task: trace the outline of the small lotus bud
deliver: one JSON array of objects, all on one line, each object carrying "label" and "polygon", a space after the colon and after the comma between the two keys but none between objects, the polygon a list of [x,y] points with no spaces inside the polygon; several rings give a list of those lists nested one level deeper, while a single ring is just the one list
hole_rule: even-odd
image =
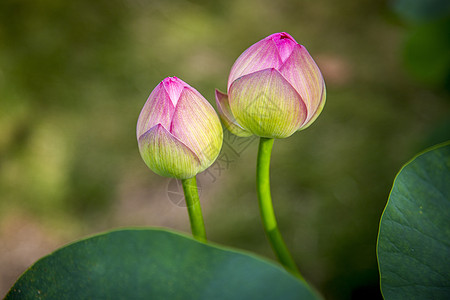
[{"label": "small lotus bud", "polygon": [[151,92],[140,114],[137,124],[137,138],[141,156],[149,168],[159,175],[181,179],[185,179],[193,177],[207,168],[215,161],[221,149],[223,138],[222,128],[217,114],[205,98],[195,89],[176,77],[167,77]]},{"label": "small lotus bud", "polygon": [[305,47],[299,44],[288,34],[283,32],[271,35],[253,45],[241,54],[232,67],[228,80],[227,95],[216,90],[216,101],[220,117],[228,130],[239,136],[255,135],[270,138],[283,138],[288,137],[298,130],[304,129],[311,125],[321,112],[325,103],[326,93],[325,84],[321,72]]}]

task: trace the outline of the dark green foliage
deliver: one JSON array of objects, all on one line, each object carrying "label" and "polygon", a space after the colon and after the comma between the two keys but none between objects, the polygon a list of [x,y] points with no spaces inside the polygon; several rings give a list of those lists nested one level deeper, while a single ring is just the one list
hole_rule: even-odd
[{"label": "dark green foliage", "polygon": [[125,229],[95,236],[69,245],[40,260],[25,273],[12,288],[6,299],[162,299],[205,299],[290,299],[315,300],[319,299],[308,287],[279,267],[255,256],[201,243],[171,231],[152,229]]},{"label": "dark green foliage", "polygon": [[381,288],[385,299],[449,299],[450,295],[450,172],[450,143],[441,146],[428,151],[418,156],[404,166],[396,178],[386,207],[381,220],[378,242],[378,256],[381,278]]}]

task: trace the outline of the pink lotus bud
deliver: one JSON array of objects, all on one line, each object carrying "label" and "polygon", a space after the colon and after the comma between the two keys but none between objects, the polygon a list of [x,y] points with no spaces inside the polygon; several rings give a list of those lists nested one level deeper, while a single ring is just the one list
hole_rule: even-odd
[{"label": "pink lotus bud", "polygon": [[137,124],[137,135],[140,154],[147,166],[156,173],[163,176],[185,179],[192,177],[209,167],[216,159],[221,149],[223,138],[222,128],[217,114],[205,98],[195,89],[176,77],[167,77],[151,92],[140,114]]},{"label": "pink lotus bud", "polygon": [[326,93],[325,84],[321,72],[305,47],[297,43],[289,34],[283,32],[273,34],[258,42],[243,52],[233,65],[228,80],[227,95],[216,90],[216,98],[219,114],[226,128],[233,133],[239,136],[254,135],[271,138],[283,138],[288,137],[298,130],[306,129],[318,116],[322,110],[325,103]]}]

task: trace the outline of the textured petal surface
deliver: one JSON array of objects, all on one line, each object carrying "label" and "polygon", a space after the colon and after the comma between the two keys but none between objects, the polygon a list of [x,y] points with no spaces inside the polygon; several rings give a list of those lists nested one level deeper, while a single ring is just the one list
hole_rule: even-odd
[{"label": "textured petal surface", "polygon": [[228,91],[229,91],[231,84],[238,78],[247,74],[266,69],[271,68],[277,68],[282,65],[282,61],[280,55],[279,55],[277,46],[273,40],[268,37],[256,43],[243,52],[238,58],[232,67],[228,80]]},{"label": "textured petal surface", "polygon": [[190,178],[196,175],[201,167],[198,157],[185,145],[164,128],[161,124],[158,124],[139,137],[138,142],[141,156],[148,167],[156,173],[163,176],[183,179]]},{"label": "textured petal surface", "polygon": [[313,118],[317,116],[316,112],[320,112],[319,107],[323,107],[325,100],[325,87],[322,75],[318,67],[306,49],[302,45],[297,45],[292,52],[290,56],[280,68],[279,70],[282,75],[288,80],[301,96],[308,109],[308,113],[306,121],[302,126],[308,126]]},{"label": "textured petal surface", "polygon": [[229,131],[235,135],[242,137],[247,137],[252,135],[252,134],[240,126],[236,121],[232,113],[228,100],[228,95],[221,92],[216,89],[215,93],[216,103],[218,110],[219,116],[221,120],[224,125]]},{"label": "textured petal surface", "polygon": [[296,91],[278,71],[274,69],[268,69],[246,75],[236,80],[230,88],[229,95],[229,101],[232,112],[235,117],[237,122],[244,128],[258,136],[273,138],[284,138],[293,134],[306,119],[307,109],[300,96]]},{"label": "textured petal surface", "polygon": [[156,87],[151,93],[144,106],[140,114],[138,119],[136,132],[138,138],[147,131],[151,128],[158,124],[160,124],[168,130],[170,129],[171,119],[174,112],[175,108],[170,99],[169,95],[163,85],[163,83],[159,83]]},{"label": "textured petal surface", "polygon": [[326,100],[326,87],[324,82],[322,92],[320,104],[318,108],[317,108],[315,112],[309,120],[302,125],[301,126],[299,129],[299,130],[303,130],[307,128],[315,121],[322,111],[324,107]]},{"label": "textured petal surface", "polygon": [[176,109],[174,113],[170,132],[186,145],[195,153],[200,160],[201,164],[201,172],[211,165],[217,157],[222,147],[223,135],[222,127],[219,119],[216,113],[208,101],[201,96],[195,91],[189,88],[184,88],[180,96]]}]

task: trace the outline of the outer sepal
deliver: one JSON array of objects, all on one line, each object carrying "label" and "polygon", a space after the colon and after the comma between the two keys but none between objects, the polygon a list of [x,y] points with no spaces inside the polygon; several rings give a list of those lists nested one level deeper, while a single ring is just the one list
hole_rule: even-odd
[{"label": "outer sepal", "polygon": [[147,131],[158,124],[162,124],[162,126],[169,130],[173,113],[175,109],[173,102],[171,99],[167,90],[161,82],[156,87],[151,93],[143,107],[139,116],[136,129],[136,133],[138,138]]},{"label": "outer sepal", "polygon": [[246,130],[239,125],[236,121],[231,111],[228,99],[228,95],[223,93],[216,89],[215,94],[216,103],[218,111],[219,116],[226,129],[230,131],[233,134],[240,137],[247,137],[252,135],[252,133]]},{"label": "outer sepal", "polygon": [[318,67],[306,49],[306,48],[301,45],[296,45],[293,50],[290,56],[280,68],[279,71],[289,82],[301,96],[307,108],[307,118],[301,128],[306,127],[315,120],[325,104],[325,84],[321,73]]},{"label": "outer sepal", "polygon": [[300,131],[305,129],[309,127],[318,117],[322,111],[324,107],[326,100],[326,88],[325,83],[323,83],[322,90],[321,98],[320,103],[315,112],[309,120],[310,121],[305,122],[298,130]]},{"label": "outer sepal", "polygon": [[160,123],[140,136],[138,140],[140,153],[147,166],[156,173],[163,176],[184,179],[190,178],[196,175],[201,167],[199,158],[184,144],[163,127]]},{"label": "outer sepal", "polygon": [[229,90],[230,107],[233,114],[240,125],[247,130],[258,136],[272,138],[286,138],[293,134],[305,121],[307,111],[302,99],[298,93],[282,75],[275,69],[267,69],[246,75],[234,81]]},{"label": "outer sepal", "polygon": [[201,162],[201,167],[200,172],[206,169],[214,162],[221,150],[223,139],[223,130],[219,118],[214,110],[207,100],[190,88],[184,88],[180,95],[172,120],[171,133],[188,146],[191,151],[194,152]]}]

